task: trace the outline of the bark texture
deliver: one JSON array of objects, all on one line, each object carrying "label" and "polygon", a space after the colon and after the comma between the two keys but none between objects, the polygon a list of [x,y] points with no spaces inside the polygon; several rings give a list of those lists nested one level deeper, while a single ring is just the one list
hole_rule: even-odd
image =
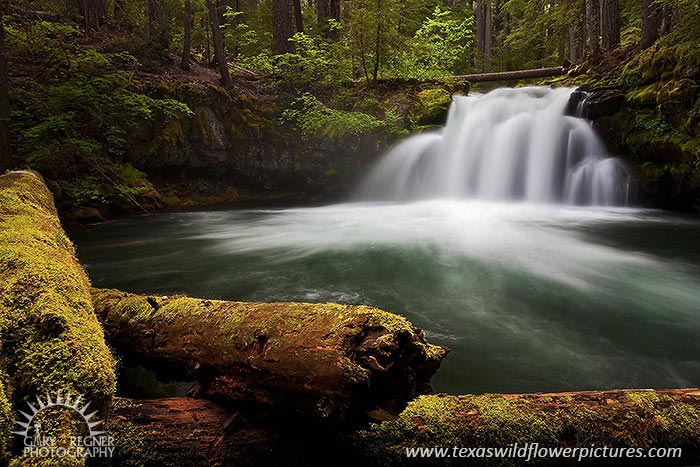
[{"label": "bark texture", "polygon": [[602,0],[601,18],[602,28],[602,47],[607,50],[613,50],[619,47],[620,43],[621,27],[621,13],[619,0]]},{"label": "bark texture", "polygon": [[292,7],[291,0],[273,0],[273,54],[277,54],[294,53],[295,49],[294,45],[289,39],[295,34],[295,25]]},{"label": "bark texture", "polygon": [[641,46],[644,50],[654,44],[659,38],[663,19],[661,6],[654,0],[642,0],[642,13],[641,36]]},{"label": "bark texture", "polygon": [[414,327],[404,318],[371,307],[330,304],[229,302],[181,297],[153,297],[129,294],[115,290],[93,289],[93,303],[111,344],[120,350],[175,376],[194,378],[201,384],[200,395],[216,400],[249,402],[302,413],[335,426],[354,425],[385,413],[398,414],[413,397],[430,391],[429,381],[447,351],[426,342],[423,331]]},{"label": "bark texture", "polygon": [[600,51],[600,0],[586,0],[586,52],[590,55],[598,55]]},{"label": "bark texture", "polygon": [[184,0],[184,28],[183,49],[181,61],[181,68],[186,71],[190,69],[191,40],[193,25],[193,21],[192,0]]},{"label": "bark texture", "polygon": [[98,29],[105,20],[107,15],[107,9],[104,0],[82,0],[81,9],[84,16],[85,24],[88,29]]}]

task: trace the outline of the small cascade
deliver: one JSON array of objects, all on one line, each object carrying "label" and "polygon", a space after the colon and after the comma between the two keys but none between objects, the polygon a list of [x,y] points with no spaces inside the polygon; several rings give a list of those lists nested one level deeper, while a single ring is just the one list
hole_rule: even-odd
[{"label": "small cascade", "polygon": [[617,206],[629,204],[630,176],[623,162],[611,157],[588,121],[584,120],[586,96],[567,88],[530,87],[515,89],[499,89],[481,96],[455,96],[445,126],[440,131],[423,133],[409,138],[396,146],[383,157],[361,186],[360,195],[366,199],[394,200],[398,201],[446,197],[451,198],[472,198],[500,201],[522,201],[587,205]]}]

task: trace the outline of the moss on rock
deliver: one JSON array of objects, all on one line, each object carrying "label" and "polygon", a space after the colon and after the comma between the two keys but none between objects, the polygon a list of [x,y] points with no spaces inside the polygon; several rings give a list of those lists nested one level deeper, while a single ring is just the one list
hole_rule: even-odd
[{"label": "moss on rock", "polygon": [[452,99],[452,95],[445,88],[435,88],[420,91],[416,97],[419,103],[418,110],[418,115],[417,123],[421,125],[430,124],[444,124]]}]

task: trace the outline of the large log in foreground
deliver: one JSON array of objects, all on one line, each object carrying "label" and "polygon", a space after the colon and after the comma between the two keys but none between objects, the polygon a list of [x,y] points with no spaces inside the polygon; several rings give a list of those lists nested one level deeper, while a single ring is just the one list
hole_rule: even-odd
[{"label": "large log in foreground", "polygon": [[165,297],[134,295],[115,290],[93,289],[93,301],[97,315],[103,324],[109,342],[123,352],[136,357],[146,365],[167,370],[174,376],[193,377],[201,384],[200,395],[216,400],[243,401],[292,409],[339,426],[347,426],[373,418],[381,418],[400,413],[410,399],[430,391],[429,381],[448,349],[427,343],[423,331],[414,327],[404,318],[371,307],[330,304],[286,303],[248,303],[198,299],[179,296]]},{"label": "large log in foreground", "polygon": [[[233,423],[238,417],[230,411],[208,401],[184,398],[138,401],[117,404],[108,428],[115,436],[116,450],[115,465],[160,466],[166,457],[168,466],[212,465],[355,465],[578,465],[580,455],[584,465],[691,465],[700,459],[700,390],[631,391],[599,391],[550,394],[449,396],[443,395],[423,396],[410,404],[397,420],[374,425],[369,429],[353,433],[313,432],[293,426],[242,419]],[[577,454],[566,457],[544,456],[541,451],[528,461],[524,443],[537,443],[539,448],[569,447]],[[407,448],[437,448],[448,449],[449,457],[407,459]],[[506,448],[515,442],[522,449],[509,456],[478,457],[478,448]],[[638,457],[649,456],[652,448],[681,448],[666,459]],[[604,457],[600,449],[607,447],[611,455]]]},{"label": "large log in foreground", "polygon": [[564,75],[564,67],[550,67],[546,68],[501,72],[485,73],[455,76],[454,78],[468,81],[471,83],[501,81],[512,81],[524,79],[530,79],[557,76]]},{"label": "large log in foreground", "polygon": [[[69,393],[91,403],[91,409],[105,411],[111,402],[115,388],[115,362],[104,340],[104,335],[93,311],[88,278],[76,258],[73,246],[61,226],[50,192],[38,175],[27,171],[15,171],[0,175],[0,465],[9,456],[10,430],[22,430],[12,419],[16,417],[22,422],[28,420],[17,410],[30,411],[23,399],[36,403],[35,397],[40,396],[46,401],[46,393],[56,397],[56,392],[61,391],[64,397]],[[34,426],[42,425],[42,434],[54,438],[57,446],[65,447],[70,436],[75,434],[73,423],[58,412],[44,411],[31,418]],[[14,467],[25,465],[58,465],[56,459],[42,460],[16,456],[12,463]],[[83,465],[84,459],[62,459],[62,466]],[[22,449],[21,436],[14,445],[15,452]]]}]

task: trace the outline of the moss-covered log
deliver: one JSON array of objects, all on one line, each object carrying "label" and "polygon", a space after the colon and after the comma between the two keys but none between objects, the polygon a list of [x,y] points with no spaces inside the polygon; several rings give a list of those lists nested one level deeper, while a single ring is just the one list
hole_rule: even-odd
[{"label": "moss-covered log", "polygon": [[4,365],[0,362],[0,465],[4,465],[9,460],[11,443],[11,434],[13,427],[13,422],[14,416],[11,401],[11,393],[9,390],[9,377],[3,367]]},{"label": "moss-covered log", "polygon": [[[700,451],[700,390],[636,391],[603,391],[523,395],[423,396],[410,404],[397,420],[374,425],[369,429],[349,434],[327,433],[299,434],[298,427],[247,419],[207,401],[183,398],[139,401],[118,404],[111,419],[110,432],[115,433],[117,457],[112,461],[122,465],[155,466],[218,465],[318,465],[330,459],[343,465],[466,465],[565,465],[579,463],[575,460],[550,457],[531,460],[516,457],[496,458],[407,459],[406,448],[448,448],[452,456],[453,448],[487,448],[507,447],[511,444],[538,443],[540,447],[597,447],[647,449],[657,447],[677,447],[682,449],[682,458],[656,459],[650,465],[688,465],[697,462]],[[618,458],[590,458],[582,464],[640,464]]]},{"label": "moss-covered log", "polygon": [[[666,460],[654,459],[650,465],[690,465],[700,460],[700,389],[682,390],[624,390],[522,395],[501,395],[495,394],[455,396],[438,395],[421,397],[410,404],[397,420],[380,424],[360,433],[355,441],[372,459],[383,459],[383,464],[398,465],[406,461],[406,449],[414,447],[460,447],[507,447],[516,443],[521,447],[526,443],[538,443],[540,447],[593,447],[639,448],[644,455],[647,448],[682,448],[682,462],[677,457]],[[578,462],[574,459],[550,458],[529,460],[517,457],[480,459],[484,465],[566,465]],[[474,458],[432,459],[423,458],[420,463],[444,465],[463,465]],[[639,464],[640,459],[607,459],[590,457],[584,460],[594,464]]]},{"label": "moss-covered log", "polygon": [[[115,362],[105,342],[102,330],[95,316],[90,297],[90,284],[74,253],[74,248],[61,227],[53,202],[52,195],[38,176],[29,172],[11,172],[0,176],[0,325],[1,359],[11,383],[14,399],[17,401],[59,391],[82,396],[83,400],[90,400],[94,409],[106,409],[112,399],[115,388]],[[67,426],[59,416],[53,424],[49,419],[42,421],[44,434],[67,435]],[[0,396],[0,410],[4,413],[7,407]],[[0,378],[6,392],[8,380]],[[14,408],[27,410],[22,401],[23,406]],[[12,465],[22,465],[23,460]]]},{"label": "moss-covered log", "polygon": [[250,303],[207,300],[184,297],[153,297],[125,293],[115,290],[93,289],[93,303],[110,341],[116,348],[139,358],[146,364],[184,376],[196,378],[202,386],[200,394],[216,400],[246,401],[289,408],[338,425],[350,425],[370,417],[383,417],[401,412],[409,400],[430,390],[429,381],[446,353],[446,349],[426,343],[423,331],[414,327],[404,318],[371,307],[330,304],[286,303]]}]

